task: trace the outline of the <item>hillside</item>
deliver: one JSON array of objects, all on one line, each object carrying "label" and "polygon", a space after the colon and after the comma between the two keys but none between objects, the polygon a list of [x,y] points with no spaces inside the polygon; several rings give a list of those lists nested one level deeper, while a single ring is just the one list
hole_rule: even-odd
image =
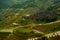
[{"label": "hillside", "polygon": [[[0,32],[1,34],[0,35],[3,35],[1,36],[0,37],[1,40],[25,40],[30,39],[31,40],[35,39],[38,40],[36,39],[44,40],[48,40],[49,39],[50,40],[49,38],[51,37],[51,40],[52,40],[54,40],[56,35],[58,36],[58,34],[60,38],[60,0],[0,0]],[[6,31],[6,35],[5,33]]]}]

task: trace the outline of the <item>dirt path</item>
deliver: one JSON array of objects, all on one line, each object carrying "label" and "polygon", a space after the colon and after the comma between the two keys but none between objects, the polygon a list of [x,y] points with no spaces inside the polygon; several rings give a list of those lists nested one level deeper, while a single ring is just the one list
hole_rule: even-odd
[{"label": "dirt path", "polygon": [[[13,32],[13,30],[21,27],[25,27],[24,26],[20,26],[18,27],[17,27],[9,29],[4,29],[0,30],[0,32]],[[37,25],[45,25],[52,24],[60,22],[60,20],[54,22],[43,24],[34,24]]]}]

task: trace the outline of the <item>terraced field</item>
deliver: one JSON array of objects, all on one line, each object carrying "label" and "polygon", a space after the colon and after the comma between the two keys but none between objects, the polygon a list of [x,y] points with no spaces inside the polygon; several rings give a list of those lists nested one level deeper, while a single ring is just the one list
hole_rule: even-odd
[{"label": "terraced field", "polygon": [[3,40],[8,37],[6,36],[9,36],[10,32],[0,32],[0,40]]},{"label": "terraced field", "polygon": [[0,2],[0,40],[36,40],[40,38],[40,40],[49,40],[47,39],[52,40],[60,40],[60,0],[28,0],[24,2],[20,2],[19,0],[13,0],[15,1],[9,0],[11,1],[5,0],[6,1],[2,0]]},{"label": "terraced field", "polygon": [[[60,26],[60,20],[58,21],[57,21],[45,24],[35,24],[35,26],[31,25],[33,29],[37,30],[41,33],[42,31],[44,34],[49,33],[56,32],[56,31],[60,31],[59,27],[60,29],[59,24]],[[6,29],[0,30],[0,32],[12,32],[17,29],[21,27],[17,27],[15,28],[8,30],[10,29]],[[21,33],[23,30],[22,28]],[[27,30],[26,30],[26,31],[30,32]],[[24,26],[23,25],[23,27],[24,27]],[[29,28],[29,27],[28,26],[28,28]],[[36,29],[36,27],[37,27],[37,28]],[[47,34],[47,35],[48,35],[49,34]]]},{"label": "terraced field", "polygon": [[38,24],[34,27],[32,28],[37,30],[40,31],[41,31],[45,33],[49,33],[57,31],[60,31],[59,27],[60,29],[60,20],[58,21],[57,21],[45,24]]}]

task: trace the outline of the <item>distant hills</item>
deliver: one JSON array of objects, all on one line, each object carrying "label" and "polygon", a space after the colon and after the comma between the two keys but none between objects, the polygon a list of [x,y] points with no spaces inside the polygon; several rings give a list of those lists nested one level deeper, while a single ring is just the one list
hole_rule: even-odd
[{"label": "distant hills", "polygon": [[[46,10],[53,10],[54,9],[55,10],[55,8],[60,7],[59,5],[60,5],[60,0],[0,0],[0,26],[2,26],[1,24],[4,24],[3,26],[4,26],[6,21],[5,20],[8,20],[9,23],[9,20],[14,19],[15,16],[11,17],[11,15],[16,15],[16,14],[20,14],[21,15],[22,14],[22,15],[30,14],[31,15],[31,14],[35,14],[36,13],[37,14],[37,12],[46,11]],[[17,16],[18,19],[20,18]],[[11,18],[8,17],[11,17]],[[57,4],[59,4],[57,5]],[[45,15],[47,15],[45,14]],[[42,17],[44,17],[42,16]],[[8,20],[8,19],[10,19]],[[37,17],[37,16],[36,16]],[[16,20],[17,20],[17,19]],[[12,23],[13,23],[13,22]]]},{"label": "distant hills", "polygon": [[44,9],[49,8],[47,7],[52,6],[58,3],[60,3],[60,0],[0,0],[0,8],[9,8],[7,7],[16,8],[37,8],[35,7],[42,9],[40,10]]},{"label": "distant hills", "polygon": [[19,4],[26,1],[27,0],[0,0],[0,8],[6,8],[11,7],[16,4]]}]

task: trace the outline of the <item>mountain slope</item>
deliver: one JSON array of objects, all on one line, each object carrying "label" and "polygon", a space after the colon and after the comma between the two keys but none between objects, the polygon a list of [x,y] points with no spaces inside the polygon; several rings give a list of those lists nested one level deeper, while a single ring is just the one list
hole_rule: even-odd
[{"label": "mountain slope", "polygon": [[42,9],[40,10],[45,9],[58,3],[60,3],[60,0],[0,0],[0,8],[6,8],[10,7],[15,8],[32,8],[30,7],[35,8],[36,7]]}]

